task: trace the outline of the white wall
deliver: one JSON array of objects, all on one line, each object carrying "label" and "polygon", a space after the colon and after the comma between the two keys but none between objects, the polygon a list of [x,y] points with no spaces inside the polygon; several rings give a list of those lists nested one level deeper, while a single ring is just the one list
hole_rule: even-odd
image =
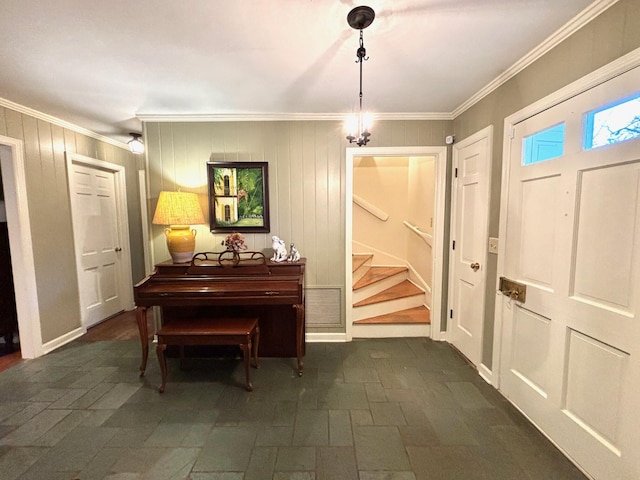
[{"label": "white wall", "polygon": [[402,222],[407,212],[408,198],[408,188],[409,160],[405,157],[360,157],[354,159],[353,178],[353,193],[379,209],[389,215],[387,220],[383,221],[369,213],[359,206],[354,205],[353,212],[353,241],[371,247],[401,259],[407,259],[407,241],[409,232]]},{"label": "white wall", "polygon": [[382,221],[356,204],[353,208],[353,241],[359,245],[356,250],[373,252],[382,251],[402,261],[393,264],[410,265],[429,288],[431,288],[433,272],[432,268],[433,260],[432,249],[424,240],[406,227],[403,222],[407,221],[424,232],[433,234],[432,221],[434,213],[435,177],[435,161],[433,157],[358,157],[354,159],[353,180],[353,193],[389,215],[388,220]]}]

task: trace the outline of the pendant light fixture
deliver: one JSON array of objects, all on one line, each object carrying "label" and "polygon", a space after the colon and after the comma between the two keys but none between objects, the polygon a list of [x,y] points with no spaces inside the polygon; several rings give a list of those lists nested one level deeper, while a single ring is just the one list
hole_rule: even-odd
[{"label": "pendant light fixture", "polygon": [[144,144],[142,140],[142,135],[138,133],[131,133],[129,134],[132,138],[128,143],[129,148],[132,153],[137,155],[144,153]]},{"label": "pendant light fixture", "polygon": [[357,116],[353,116],[348,119],[346,123],[346,127],[348,134],[346,138],[351,143],[355,143],[359,146],[366,145],[369,141],[371,134],[369,130],[371,126],[372,116],[362,111],[362,100],[363,96],[362,89],[362,66],[364,61],[368,59],[364,45],[363,36],[363,30],[369,26],[373,21],[375,17],[375,13],[373,9],[367,6],[358,6],[351,10],[347,17],[347,21],[350,27],[360,31],[359,42],[359,47],[356,52],[356,63],[359,63],[359,111]]}]

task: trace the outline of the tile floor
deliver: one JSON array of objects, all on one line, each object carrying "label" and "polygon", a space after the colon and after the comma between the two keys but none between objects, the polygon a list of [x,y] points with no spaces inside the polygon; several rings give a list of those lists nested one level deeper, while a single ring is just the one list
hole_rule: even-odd
[{"label": "tile floor", "polygon": [[241,361],[187,358],[184,371],[179,370],[176,359],[169,359],[169,378],[165,394],[156,392],[161,376],[153,350],[145,377],[138,377],[139,343],[135,340],[73,343],[39,359],[23,362],[0,374],[0,478],[5,480],[70,479],[96,480],[171,479],[211,480],[300,479],[420,480],[425,479],[585,480],[584,476],[540,434],[493,388],[485,383],[454,349],[445,344],[423,339],[358,340],[347,344],[308,344],[303,378],[296,376],[292,359],[261,359],[261,369],[252,371],[253,393],[245,392]]}]

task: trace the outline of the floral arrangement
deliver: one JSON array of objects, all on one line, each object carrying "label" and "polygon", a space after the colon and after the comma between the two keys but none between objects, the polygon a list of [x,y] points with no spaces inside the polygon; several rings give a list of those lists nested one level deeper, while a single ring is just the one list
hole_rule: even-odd
[{"label": "floral arrangement", "polygon": [[225,240],[221,242],[221,245],[225,246],[227,250],[238,251],[248,249],[245,243],[245,239],[243,234],[234,232],[234,233],[228,235]]}]

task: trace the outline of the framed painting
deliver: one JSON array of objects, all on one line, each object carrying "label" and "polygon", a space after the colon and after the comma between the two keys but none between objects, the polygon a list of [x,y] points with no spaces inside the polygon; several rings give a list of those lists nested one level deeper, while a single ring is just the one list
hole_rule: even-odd
[{"label": "framed painting", "polygon": [[210,232],[245,232],[266,233],[270,231],[269,218],[268,172],[268,162],[207,162],[209,193]]}]

